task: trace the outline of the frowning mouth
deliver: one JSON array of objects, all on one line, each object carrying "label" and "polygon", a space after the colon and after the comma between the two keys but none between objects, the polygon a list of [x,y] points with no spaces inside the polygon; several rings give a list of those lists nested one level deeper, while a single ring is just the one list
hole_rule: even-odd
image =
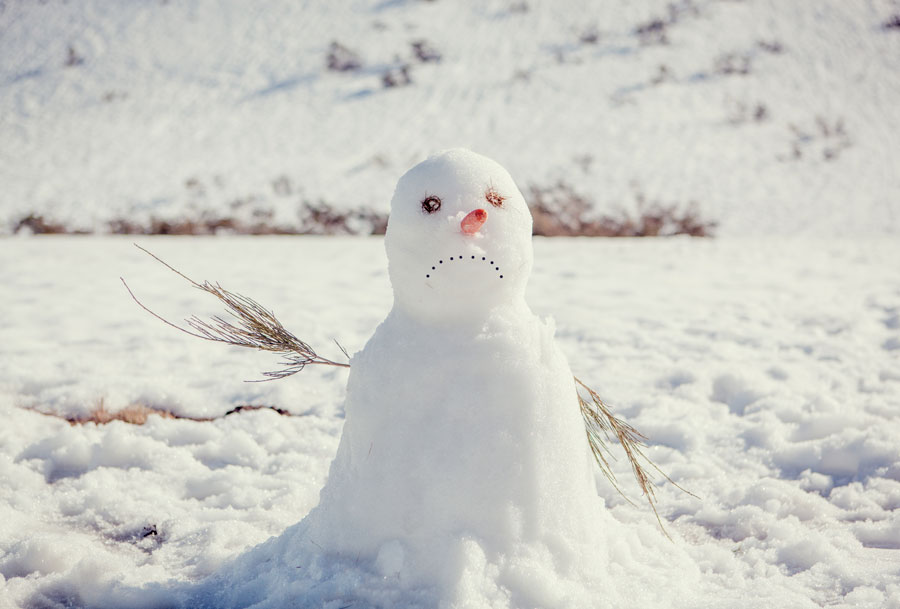
[{"label": "frowning mouth", "polygon": [[467,256],[449,256],[438,260],[426,273],[425,278],[430,279],[439,275],[443,269],[448,268],[452,265],[478,265],[482,267],[487,266],[493,270],[497,275],[499,279],[503,279],[504,276],[498,263],[486,256],[471,255]]}]

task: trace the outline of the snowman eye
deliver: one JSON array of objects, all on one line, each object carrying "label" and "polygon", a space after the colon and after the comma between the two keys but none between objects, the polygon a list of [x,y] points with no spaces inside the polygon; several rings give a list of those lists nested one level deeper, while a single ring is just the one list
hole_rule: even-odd
[{"label": "snowman eye", "polygon": [[426,212],[430,214],[435,212],[439,210],[441,206],[441,199],[436,196],[427,196],[421,203],[422,209]]},{"label": "snowman eye", "polygon": [[502,207],[503,201],[507,198],[497,193],[491,186],[485,193],[485,198],[488,203],[495,207]]}]

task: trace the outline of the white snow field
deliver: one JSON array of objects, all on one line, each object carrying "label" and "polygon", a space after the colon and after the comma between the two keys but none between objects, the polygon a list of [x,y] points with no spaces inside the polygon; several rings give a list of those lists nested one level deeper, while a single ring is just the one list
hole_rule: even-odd
[{"label": "white snow field", "polygon": [[[5,0],[0,10],[0,232],[10,233],[30,214],[70,228],[108,232],[116,219],[147,227],[156,220],[231,218],[239,222],[298,228],[304,203],[385,211],[397,176],[434,151],[461,145],[497,160],[515,176],[526,196],[531,186],[547,189],[562,183],[593,202],[598,213],[638,212],[639,205],[695,206],[702,218],[720,223],[718,234],[896,234],[900,228],[900,146],[899,27],[886,27],[900,12],[895,0],[743,1],[699,0],[604,1],[494,0],[470,3],[412,0],[242,2],[81,0],[77,2]],[[358,55],[360,68],[341,72],[326,68],[330,43],[338,42]],[[385,77],[402,84],[404,65],[410,85],[385,87]]]},{"label": "white snow field", "polygon": [[[900,608],[900,170],[900,5],[894,0],[425,1],[0,0],[0,609],[447,608]],[[400,174],[436,151],[462,145],[500,161],[530,202],[535,193],[588,200],[595,215],[635,216],[661,205],[717,223],[716,239],[606,240],[536,238],[527,301],[536,314],[555,319],[556,343],[576,375],[597,390],[616,413],[648,436],[647,454],[689,495],[658,475],[654,482],[664,532],[640,495],[624,456],[611,463],[627,500],[596,469],[590,560],[548,550],[496,556],[464,536],[448,551],[446,526],[473,500],[468,496],[411,516],[417,551],[390,542],[365,555],[328,557],[300,524],[318,503],[344,428],[348,370],[313,366],[288,379],[256,383],[278,358],[192,339],[140,310],[118,278],[125,277],[139,299],[170,320],[223,313],[221,305],[133,246],[134,240],[197,280],[209,279],[260,301],[323,355],[338,361],[361,350],[393,306],[384,239],[369,237],[117,237],[103,234],[174,222],[303,230],[310,206],[386,211]],[[157,411],[140,424],[71,421],[141,409]],[[411,585],[409,568],[450,574],[443,588]],[[498,516],[498,539],[522,529],[523,515]],[[23,238],[42,227],[97,235]],[[327,67],[333,42],[355,53],[334,56],[345,72]],[[561,574],[576,571],[597,587],[579,588]],[[423,458],[411,449],[406,459],[421,481]],[[542,457],[521,453],[524,468]]]},{"label": "white snow field", "polygon": [[[534,312],[556,318],[558,342],[576,374],[600,391],[616,412],[651,437],[648,454],[695,499],[658,478],[659,510],[672,541],[665,538],[637,491],[623,458],[612,465],[635,506],[628,503],[598,474],[597,517],[605,520],[606,594],[594,606],[711,607],[900,607],[900,356],[900,245],[894,240],[678,239],[663,240],[535,239],[535,267],[527,295]],[[195,583],[237,558],[245,566],[251,547],[299,522],[316,503],[340,437],[346,371],[310,368],[287,380],[245,384],[275,364],[270,356],[200,341],[169,328],[137,307],[118,280],[122,275],[143,301],[171,319],[222,312],[215,302],[121,238],[50,237],[0,240],[0,277],[4,313],[0,322],[0,468],[0,607],[145,607],[204,606]],[[139,243],[196,279],[215,279],[272,307],[287,326],[327,356],[341,357],[335,338],[352,353],[363,345],[392,304],[382,239],[293,237],[169,238],[142,238]],[[282,607],[432,606],[380,573],[361,574],[359,565],[318,565],[333,576],[327,587],[297,589],[307,573],[283,581]],[[138,403],[197,417],[217,417],[239,405],[272,405],[292,412],[291,418],[269,410],[246,411],[207,422],[149,417],[146,424],[71,425],[51,415],[82,416],[102,402],[110,412]],[[475,572],[457,598],[459,606],[508,606],[481,586],[492,574]],[[534,598],[553,598],[554,582],[534,581]],[[249,562],[258,570],[284,573],[285,567]],[[219,598],[230,584],[227,578],[217,582]]]}]

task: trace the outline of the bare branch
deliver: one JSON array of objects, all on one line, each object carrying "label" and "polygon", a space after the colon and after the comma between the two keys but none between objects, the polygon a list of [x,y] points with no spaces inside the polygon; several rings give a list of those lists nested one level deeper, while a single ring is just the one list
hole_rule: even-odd
[{"label": "bare branch", "polygon": [[[140,307],[156,318],[170,326],[193,337],[234,346],[246,347],[273,353],[282,356],[281,369],[262,373],[267,378],[260,381],[279,379],[293,375],[312,364],[349,367],[348,363],[337,362],[318,355],[312,347],[287,330],[272,312],[248,297],[228,291],[220,285],[205,281],[201,284],[188,277],[147,250],[135,244],[140,249],[197,288],[214,296],[224,304],[233,320],[215,316],[210,320],[204,320],[194,315],[184,321],[190,329],[168,321],[147,307],[137,298],[124,279],[120,278],[131,296]],[[345,356],[349,357],[343,347],[338,344]]]}]

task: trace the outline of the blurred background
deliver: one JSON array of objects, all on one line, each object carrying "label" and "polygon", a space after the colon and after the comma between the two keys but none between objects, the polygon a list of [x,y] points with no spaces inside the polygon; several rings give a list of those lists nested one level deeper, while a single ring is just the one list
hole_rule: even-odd
[{"label": "blurred background", "polygon": [[393,187],[401,173],[433,151],[462,145],[494,158],[509,169],[534,210],[537,234],[638,235],[846,235],[894,234],[900,230],[900,73],[900,4],[896,0],[793,2],[774,0],[577,1],[503,0],[467,3],[418,0],[320,2],[0,0],[0,234],[59,233],[290,233],[365,234],[382,232]]}]

